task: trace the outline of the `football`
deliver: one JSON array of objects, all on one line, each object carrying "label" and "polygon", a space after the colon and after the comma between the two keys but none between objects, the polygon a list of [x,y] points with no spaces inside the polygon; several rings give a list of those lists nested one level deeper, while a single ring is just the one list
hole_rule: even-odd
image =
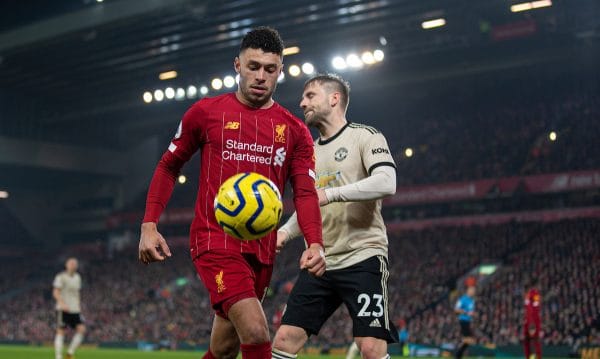
[{"label": "football", "polygon": [[222,227],[226,234],[242,240],[253,240],[263,237],[276,228],[282,214],[282,204],[281,195],[276,185],[266,177],[254,172],[238,173],[223,182],[218,191],[214,201],[215,216],[218,224]]}]

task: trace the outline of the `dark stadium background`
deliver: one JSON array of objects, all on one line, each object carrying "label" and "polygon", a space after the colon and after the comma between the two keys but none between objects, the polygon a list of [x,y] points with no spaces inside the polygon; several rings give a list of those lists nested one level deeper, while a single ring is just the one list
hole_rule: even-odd
[{"label": "dark stadium background", "polygon": [[[188,181],[176,188],[160,228],[176,254],[169,262],[144,267],[137,262],[137,238],[148,182],[184,111],[199,98],[143,102],[144,91],[209,86],[212,78],[233,74],[232,64],[241,36],[253,26],[268,25],[278,28],[288,46],[299,46],[300,53],[285,57],[286,77],[277,89],[276,100],[299,115],[298,104],[305,75],[294,78],[286,69],[310,61],[318,72],[333,72],[332,57],[380,49],[386,54],[381,62],[358,69],[338,70],[352,85],[348,119],[377,127],[387,136],[398,166],[398,194],[385,202],[384,213],[390,237],[392,318],[406,320],[414,355],[427,348],[439,356],[458,342],[457,322],[451,308],[466,276],[479,278],[475,330],[478,343],[470,355],[521,355],[520,339],[524,292],[531,277],[539,277],[543,303],[544,349],[548,356],[587,355],[600,344],[600,2],[593,0],[553,0],[552,6],[512,13],[511,6],[521,1],[497,0],[326,0],[322,1],[80,0],[5,0],[0,3],[0,198],[0,232],[0,343],[49,344],[53,336],[51,280],[68,255],[80,257],[88,344],[107,346],[149,344],[183,348],[206,347],[211,321],[207,295],[195,276],[185,245],[197,186],[198,156],[182,170]],[[279,310],[294,279],[301,241],[282,252],[264,308],[270,317]],[[313,350],[341,351],[351,340],[351,324],[344,310],[336,313],[319,337],[310,339]],[[425,30],[421,23],[444,17],[446,26]],[[159,73],[176,70],[178,77],[161,82]],[[481,266],[495,269],[491,275],[479,276]],[[225,92],[210,90],[208,96]]]}]

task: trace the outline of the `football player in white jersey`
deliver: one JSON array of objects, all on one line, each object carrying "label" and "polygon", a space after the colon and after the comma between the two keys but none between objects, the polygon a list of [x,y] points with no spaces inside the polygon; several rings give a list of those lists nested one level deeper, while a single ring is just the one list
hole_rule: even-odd
[{"label": "football player in white jersey", "polygon": [[76,258],[68,258],[65,264],[65,270],[56,275],[53,282],[53,296],[56,301],[57,321],[56,333],[54,342],[56,359],[63,359],[62,353],[64,342],[64,331],[67,326],[76,330],[67,351],[67,359],[73,358],[76,349],[82,342],[86,328],[81,317],[81,305],[80,301],[81,277],[77,271],[78,267],[78,262]]},{"label": "football player in white jersey", "polygon": [[[320,75],[308,80],[305,85],[300,105],[304,112],[306,124],[319,130],[319,137],[315,142],[317,185],[323,223],[323,238],[327,270],[322,277],[311,276],[304,270],[300,272],[298,279],[290,295],[281,325],[275,336],[273,347],[273,358],[294,358],[311,335],[316,335],[324,323],[343,302],[347,307],[353,322],[353,336],[363,358],[376,359],[388,358],[387,344],[398,340],[397,331],[389,317],[388,302],[388,240],[381,212],[382,198],[394,194],[396,187],[396,167],[385,137],[376,128],[347,121],[346,112],[349,101],[349,85],[337,75]],[[294,214],[287,223],[279,229],[277,247],[281,248],[287,241],[302,234]]]}]

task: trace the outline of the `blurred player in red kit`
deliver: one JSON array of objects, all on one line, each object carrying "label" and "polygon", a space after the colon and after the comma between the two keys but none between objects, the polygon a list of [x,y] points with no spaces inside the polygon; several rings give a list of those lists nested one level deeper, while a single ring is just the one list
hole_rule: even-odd
[{"label": "blurred player in red kit", "polygon": [[190,229],[190,253],[195,267],[210,296],[215,313],[209,349],[203,358],[235,358],[240,350],[244,359],[271,359],[271,345],[267,321],[261,303],[271,278],[276,246],[276,231],[256,241],[243,241],[227,236],[216,222],[213,209],[213,201],[220,185],[232,175],[242,172],[257,172],[269,178],[283,192],[287,179],[291,182],[295,204],[308,247],[301,256],[300,266],[314,275],[321,275],[325,272],[320,211],[315,185],[313,141],[307,128],[302,122],[273,100],[272,96],[283,68],[283,43],[277,31],[266,26],[249,31],[242,40],[238,57],[234,61],[234,69],[240,76],[237,92],[199,100],[186,112],[172,141],[157,166],[149,188],[139,247],[139,260],[146,264],[167,259],[171,254],[169,247],[157,228],[157,222],[169,199],[181,167],[196,151],[201,150],[200,180],[195,208],[195,216]]},{"label": "blurred player in red kit", "polygon": [[524,339],[523,346],[524,344],[524,351],[526,359],[530,359],[530,344],[533,342],[536,354],[536,359],[542,359],[541,340],[542,335],[541,328],[541,318],[540,313],[541,301],[541,297],[536,280],[534,279],[531,284],[529,290],[526,294],[524,303],[525,305],[525,312],[523,329]]}]

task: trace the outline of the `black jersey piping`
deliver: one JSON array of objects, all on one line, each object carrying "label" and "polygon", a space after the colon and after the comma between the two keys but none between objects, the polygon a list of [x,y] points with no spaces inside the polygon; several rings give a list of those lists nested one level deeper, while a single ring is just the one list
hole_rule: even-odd
[{"label": "black jersey piping", "polygon": [[351,123],[352,122],[347,122],[336,134],[326,140],[322,140],[319,136],[318,143],[320,145],[325,145],[331,142],[341,135],[341,134]]},{"label": "black jersey piping", "polygon": [[389,166],[395,169],[396,171],[396,167],[394,163],[390,162],[381,162],[374,164],[368,169],[368,173],[370,176],[372,172],[375,168],[383,166]]}]

